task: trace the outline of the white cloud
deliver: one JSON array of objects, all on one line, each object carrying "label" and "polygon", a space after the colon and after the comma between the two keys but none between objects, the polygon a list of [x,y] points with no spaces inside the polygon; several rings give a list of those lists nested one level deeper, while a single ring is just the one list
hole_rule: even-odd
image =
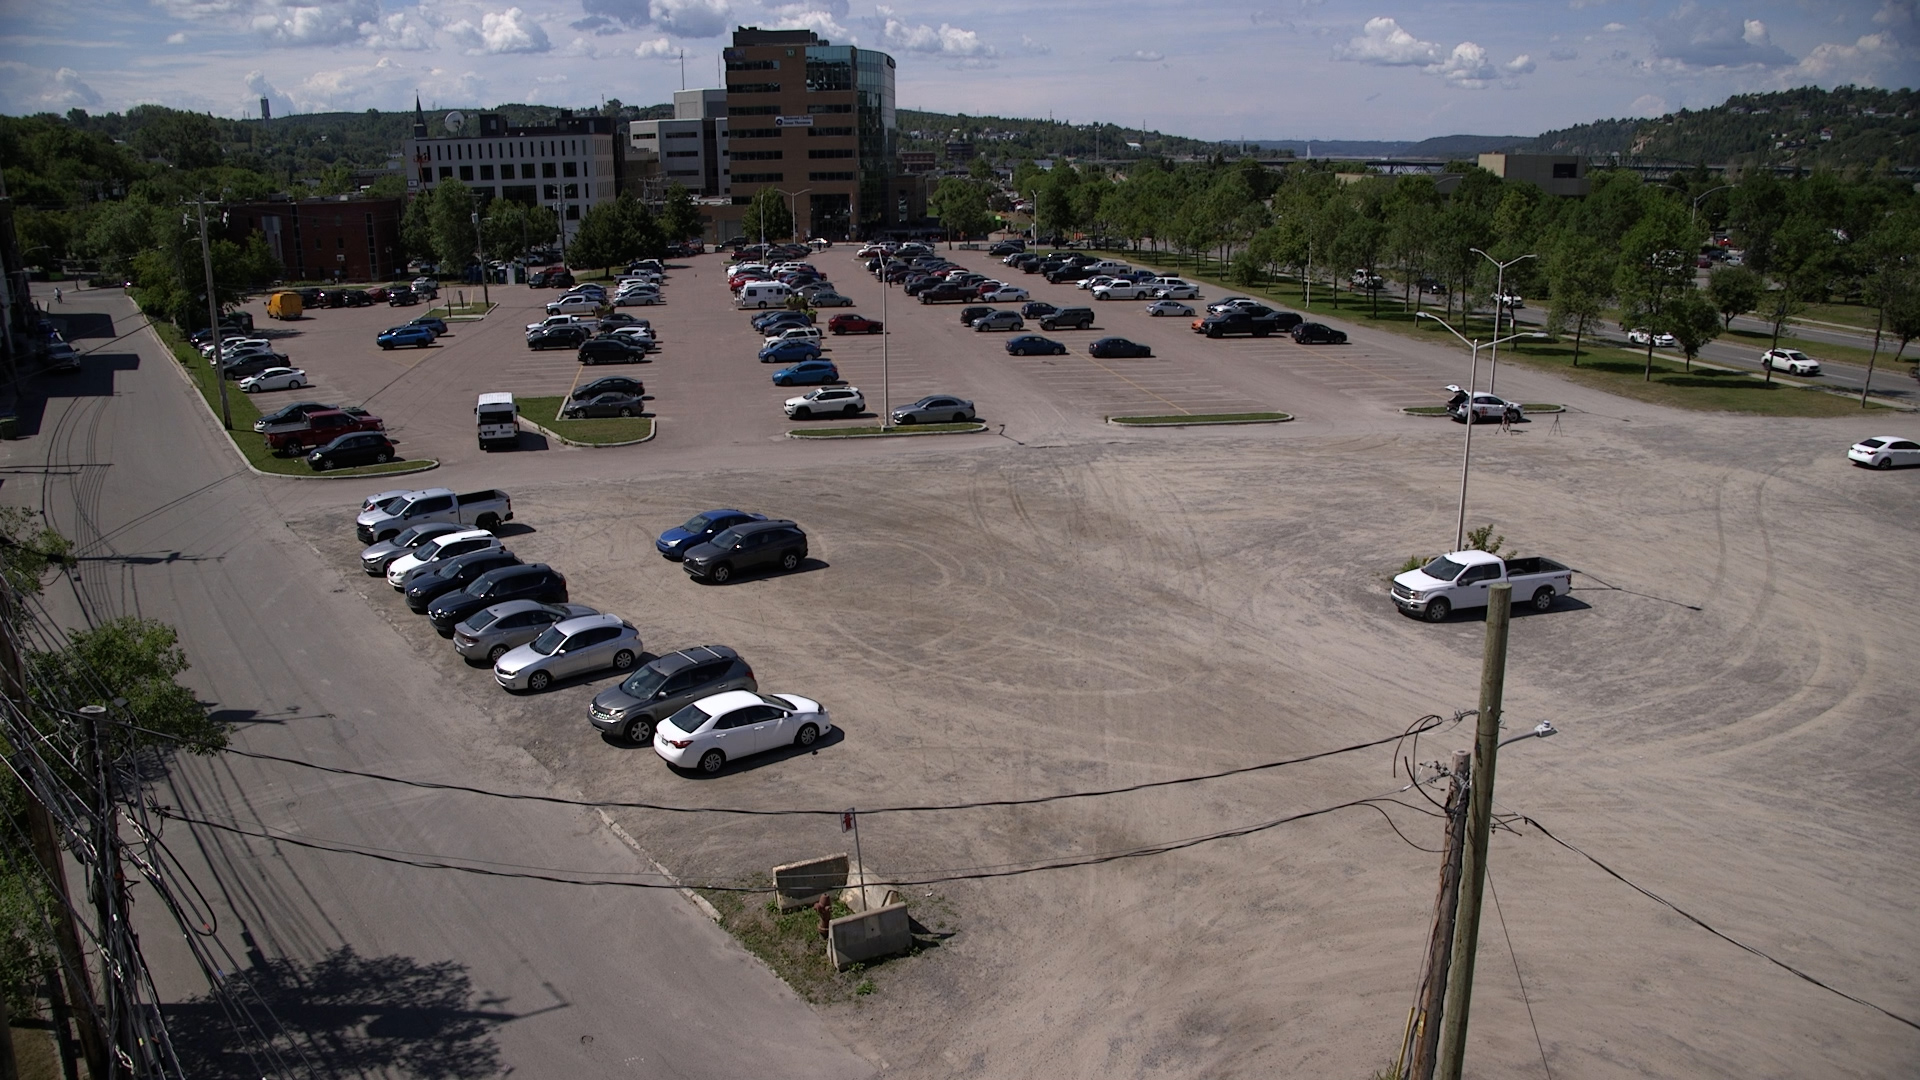
[{"label": "white cloud", "polygon": [[1727,69],[1749,67],[1779,67],[1794,64],[1794,59],[1771,41],[1769,29],[1761,20],[1735,18],[1723,9],[1704,10],[1688,0],[1658,25],[1653,35],[1655,56],[1673,69]]},{"label": "white cloud", "polygon": [[1654,94],[1645,94],[1635,99],[1628,108],[1628,114],[1646,117],[1651,117],[1664,115],[1671,111],[1665,99]]},{"label": "white cloud", "polygon": [[1399,26],[1395,19],[1388,17],[1376,17],[1366,21],[1361,34],[1336,51],[1336,58],[1383,66],[1426,66],[1440,61],[1440,47],[1437,43],[1420,40]]},{"label": "white cloud", "polygon": [[74,69],[65,67],[52,71],[16,61],[0,61],[0,110],[8,114],[23,115],[46,111],[63,112],[74,107],[93,108],[102,104],[103,98],[83,81]]},{"label": "white cloud", "polygon": [[655,58],[671,58],[678,55],[678,51],[667,38],[663,37],[643,42],[632,51],[635,56],[642,59]]},{"label": "white cloud", "polygon": [[380,18],[379,0],[342,0],[311,4],[265,4],[250,20],[251,27],[274,44],[291,46],[336,45],[351,43],[361,38],[360,26]]},{"label": "white cloud", "polygon": [[1497,71],[1481,46],[1472,42],[1464,42],[1455,46],[1450,55],[1443,61],[1424,69],[1430,73],[1441,76],[1448,84],[1469,89],[1481,88],[1497,76]]},{"label": "white cloud", "polygon": [[727,0],[653,0],[653,19],[662,30],[678,36],[700,38],[717,36],[725,32],[731,20],[731,10]]},{"label": "white cloud", "polygon": [[170,45],[179,45],[186,44],[188,40],[188,35],[184,32],[177,32],[166,37],[166,43]]},{"label": "white cloud", "polygon": [[1502,70],[1509,75],[1519,75],[1533,73],[1536,69],[1536,64],[1528,54],[1520,54],[1506,64],[1502,66]]},{"label": "white cloud", "polygon": [[1158,63],[1165,59],[1164,54],[1155,51],[1137,50],[1129,54],[1115,56],[1110,59],[1115,62],[1137,62]]},{"label": "white cloud", "polygon": [[911,26],[897,18],[892,9],[882,6],[875,9],[883,21],[881,35],[883,47],[901,51],[960,58],[988,59],[997,55],[995,50],[983,41],[976,32],[942,23],[937,29],[927,24]]},{"label": "white cloud", "polygon": [[636,28],[647,25],[652,18],[649,0],[582,0],[582,8],[588,18],[572,24],[573,28],[583,30],[596,30],[618,23],[629,28]]},{"label": "white cloud", "polygon": [[1604,32],[1613,33],[1623,32],[1627,29],[1626,25],[1618,22],[1611,22],[1602,27]]},{"label": "white cloud", "polygon": [[1870,86],[1882,85],[1878,73],[1880,68],[1899,63],[1902,51],[1890,32],[1862,36],[1852,45],[1825,43],[1818,45],[1801,60],[1794,70],[1794,74],[1809,80],[1830,85],[1853,83]]},{"label": "white cloud", "polygon": [[449,33],[472,55],[488,54],[543,53],[550,50],[552,44],[539,23],[517,6],[502,12],[484,14],[481,27],[475,28],[470,21],[462,20],[447,28]]},{"label": "white cloud", "polygon": [[403,51],[420,51],[432,48],[432,27],[419,13],[402,11],[388,14],[374,21],[360,24],[358,28],[364,45],[371,49]]},{"label": "white cloud", "polygon": [[1049,55],[1052,51],[1051,46],[1045,42],[1023,35],[1021,39],[1021,51],[1031,55]]}]

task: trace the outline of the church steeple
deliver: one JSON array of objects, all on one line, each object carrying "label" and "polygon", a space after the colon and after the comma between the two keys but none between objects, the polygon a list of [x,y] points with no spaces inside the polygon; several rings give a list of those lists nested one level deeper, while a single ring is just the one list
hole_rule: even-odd
[{"label": "church steeple", "polygon": [[428,132],[426,123],[418,94],[416,92],[416,101],[413,134],[414,138],[419,139],[427,138]]}]

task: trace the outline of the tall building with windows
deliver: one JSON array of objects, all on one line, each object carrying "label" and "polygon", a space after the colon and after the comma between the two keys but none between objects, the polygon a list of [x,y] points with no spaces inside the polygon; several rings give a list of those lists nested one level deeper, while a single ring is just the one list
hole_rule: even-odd
[{"label": "tall building with windows", "polygon": [[424,194],[448,179],[457,179],[474,192],[480,205],[496,197],[554,209],[565,239],[571,237],[587,207],[615,200],[627,149],[612,117],[576,116],[564,109],[552,124],[514,127],[498,114],[449,112],[440,117],[440,132],[432,132],[417,100],[413,133],[404,146],[410,196]]},{"label": "tall building with windows", "polygon": [[697,197],[712,198],[730,196],[727,92],[722,87],[676,91],[673,98],[674,118],[631,122],[627,155],[628,180],[637,181],[648,200],[664,197],[667,186],[678,183]]},{"label": "tall building with windows", "polygon": [[762,190],[775,188],[790,200],[798,235],[839,240],[870,233],[901,221],[902,210],[888,194],[896,147],[895,60],[883,52],[827,43],[810,30],[766,30],[742,26],[725,50],[727,141],[732,203],[743,206]]}]

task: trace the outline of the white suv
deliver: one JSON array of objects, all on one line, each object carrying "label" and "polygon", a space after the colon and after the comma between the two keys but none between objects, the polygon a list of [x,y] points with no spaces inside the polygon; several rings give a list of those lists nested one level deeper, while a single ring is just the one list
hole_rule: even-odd
[{"label": "white suv", "polygon": [[1151,291],[1146,295],[1168,299],[1197,299],[1200,294],[1199,286],[1176,277],[1159,277],[1151,280],[1145,284]]}]

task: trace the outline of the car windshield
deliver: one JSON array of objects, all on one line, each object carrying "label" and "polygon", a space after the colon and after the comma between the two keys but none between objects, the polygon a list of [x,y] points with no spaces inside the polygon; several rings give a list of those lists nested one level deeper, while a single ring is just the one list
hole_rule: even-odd
[{"label": "car windshield", "polygon": [[669,725],[687,734],[697,733],[711,718],[710,714],[699,708],[697,704],[689,704],[666,719],[663,723]]},{"label": "car windshield", "polygon": [[419,560],[423,562],[432,560],[444,545],[444,540],[434,540],[421,545],[416,553]]},{"label": "car windshield", "polygon": [[467,625],[476,632],[483,630],[497,620],[498,616],[490,609],[486,609],[471,616],[467,621]]},{"label": "car windshield", "polygon": [[686,521],[681,527],[685,531],[691,533],[699,533],[704,531],[710,522],[705,514],[698,514]]},{"label": "car windshield", "polygon": [[529,647],[536,653],[543,655],[552,655],[566,639],[567,635],[555,625],[544,631],[530,643]]},{"label": "car windshield", "polygon": [[1422,568],[1423,572],[1430,577],[1444,581],[1453,581],[1466,567],[1445,557],[1441,557],[1434,560]]},{"label": "car windshield", "polygon": [[621,685],[622,692],[640,699],[650,698],[666,680],[667,676],[649,665],[641,669]]},{"label": "car windshield", "polygon": [[716,546],[724,548],[729,547],[738,541],[739,536],[735,529],[729,528],[715,535],[710,542]]}]

